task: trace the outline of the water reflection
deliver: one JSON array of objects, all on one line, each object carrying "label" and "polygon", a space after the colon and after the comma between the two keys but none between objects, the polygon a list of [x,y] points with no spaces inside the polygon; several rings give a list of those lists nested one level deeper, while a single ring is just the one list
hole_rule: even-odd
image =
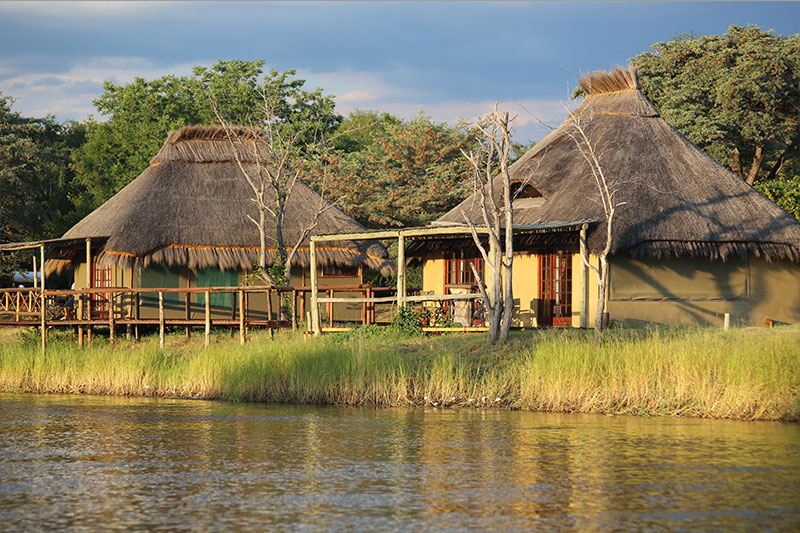
[{"label": "water reflection", "polygon": [[11,529],[56,528],[150,528],[218,530],[239,528],[318,529],[503,529],[756,528],[797,529],[800,525],[800,426],[791,424],[546,414],[496,411],[384,410],[274,406],[184,401],[0,394],[0,523]]}]

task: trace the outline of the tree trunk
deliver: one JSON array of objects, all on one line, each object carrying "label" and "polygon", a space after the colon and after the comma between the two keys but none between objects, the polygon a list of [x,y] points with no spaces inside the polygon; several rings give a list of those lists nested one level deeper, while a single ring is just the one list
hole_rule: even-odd
[{"label": "tree trunk", "polygon": [[608,264],[607,257],[604,253],[599,256],[600,264],[600,272],[598,288],[598,294],[594,338],[594,344],[598,345],[600,341],[603,328],[603,318],[605,313],[606,303],[606,291],[608,280]]},{"label": "tree trunk", "polygon": [[763,146],[755,146],[755,151],[753,161],[750,169],[747,176],[746,182],[752,186],[754,183],[763,160]]}]

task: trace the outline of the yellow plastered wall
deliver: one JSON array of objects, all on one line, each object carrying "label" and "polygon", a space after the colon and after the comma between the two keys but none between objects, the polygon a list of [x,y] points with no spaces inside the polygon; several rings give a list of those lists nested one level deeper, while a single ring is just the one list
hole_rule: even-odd
[{"label": "yellow plastered wall", "polygon": [[[112,267],[112,286],[117,287],[131,287],[131,281],[130,270],[119,267]],[[74,270],[74,278],[75,288],[78,289],[88,288],[87,282],[87,268],[86,263],[79,263]],[[135,275],[134,278],[134,286],[137,286],[137,280]]]},{"label": "yellow plastered wall", "polygon": [[431,254],[424,259],[423,264],[423,278],[422,289],[424,293],[435,294],[444,294],[444,287],[445,263],[444,254],[440,252]]},{"label": "yellow plastered wall", "polygon": [[[515,254],[512,287],[515,302],[514,327],[538,327],[537,317],[539,292],[539,257],[535,254],[525,252]],[[572,262],[572,327],[581,327],[580,317],[582,303],[588,310],[587,327],[593,327],[594,322],[598,284],[595,275],[589,271],[586,277],[589,283],[584,283],[583,264],[580,254],[573,254]],[[423,262],[423,292],[435,294],[444,294],[444,280],[445,262],[443,253],[430,254]],[[590,256],[590,263],[596,266],[600,263],[596,256]],[[585,290],[585,296],[581,296]]]},{"label": "yellow plastered wall", "polygon": [[512,288],[515,304],[515,310],[512,324],[516,327],[537,327],[537,321],[539,276],[539,264],[537,256],[533,254],[514,254]]}]

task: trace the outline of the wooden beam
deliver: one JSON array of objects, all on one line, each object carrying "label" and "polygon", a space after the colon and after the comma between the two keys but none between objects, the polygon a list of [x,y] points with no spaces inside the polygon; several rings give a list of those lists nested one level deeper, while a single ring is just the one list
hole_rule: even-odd
[{"label": "wooden beam", "polygon": [[580,301],[580,328],[587,328],[589,322],[588,317],[589,313],[588,304],[589,300],[588,296],[589,274],[589,270],[583,260],[584,254],[586,254],[587,260],[591,258],[587,255],[587,234],[588,224],[583,224],[581,228],[579,238],[581,259],[580,264],[580,273],[581,284]]},{"label": "wooden beam", "polygon": [[245,293],[240,290],[239,293],[239,335],[240,345],[244,345],[246,341],[245,321],[246,309]]},{"label": "wooden beam", "polygon": [[382,230],[382,231],[347,233],[324,235],[314,235],[310,237],[311,243],[336,241],[347,240],[366,240],[381,239],[396,238],[401,230]]},{"label": "wooden beam", "polygon": [[405,249],[405,240],[404,236],[401,232],[398,236],[398,246],[397,269],[397,303],[398,309],[403,308],[405,304],[404,298],[406,285],[405,276],[406,272]]},{"label": "wooden beam", "polygon": [[46,308],[45,285],[45,278],[44,271],[45,259],[44,245],[40,245],[40,253],[42,270],[41,287],[41,333],[42,353],[44,354],[46,350],[47,333],[46,326]]},{"label": "wooden beam", "polygon": [[310,242],[309,250],[310,258],[311,292],[311,321],[312,330],[315,336],[319,336],[321,334],[320,325],[320,321],[318,303],[318,281],[316,253],[316,241],[312,235]]},{"label": "wooden beam", "polygon": [[[87,238],[85,241],[86,274],[86,288],[92,288],[92,273],[91,250],[91,238]],[[86,318],[91,320],[92,306],[91,296],[87,296],[86,303]],[[93,327],[89,326],[86,331],[89,345],[91,345],[93,334]]]},{"label": "wooden beam", "polygon": [[164,300],[164,293],[160,291],[158,293],[159,323],[159,346],[163,351],[165,344],[165,333]]},{"label": "wooden beam", "polygon": [[35,255],[33,257],[33,270],[34,278],[33,282],[34,284],[33,286],[36,290],[39,286],[38,276],[37,259]]},{"label": "wooden beam", "polygon": [[210,292],[205,290],[204,297],[205,325],[204,340],[204,344],[207,349],[210,343],[210,331],[211,327],[210,310]]}]

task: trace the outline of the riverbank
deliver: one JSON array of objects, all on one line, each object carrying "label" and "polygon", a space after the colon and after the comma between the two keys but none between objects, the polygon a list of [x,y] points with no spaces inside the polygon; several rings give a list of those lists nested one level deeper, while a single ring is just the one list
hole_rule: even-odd
[{"label": "riverbank", "polygon": [[725,418],[751,420],[800,420],[800,326],[730,330],[668,328],[643,330],[609,329],[600,348],[592,347],[591,331],[555,330],[515,332],[509,344],[492,347],[483,335],[452,335],[437,337],[407,337],[382,333],[374,328],[316,339],[283,332],[273,340],[264,332],[255,332],[244,347],[224,333],[214,334],[212,345],[204,350],[200,334],[188,340],[181,334],[168,335],[165,351],[159,350],[157,337],[134,341],[118,340],[113,354],[104,339],[97,339],[91,348],[80,350],[70,335],[53,336],[46,355],[41,354],[36,336],[27,332],[5,333],[0,342],[0,390],[10,392],[66,393],[146,396],[335,405],[501,407],[539,411]]}]

